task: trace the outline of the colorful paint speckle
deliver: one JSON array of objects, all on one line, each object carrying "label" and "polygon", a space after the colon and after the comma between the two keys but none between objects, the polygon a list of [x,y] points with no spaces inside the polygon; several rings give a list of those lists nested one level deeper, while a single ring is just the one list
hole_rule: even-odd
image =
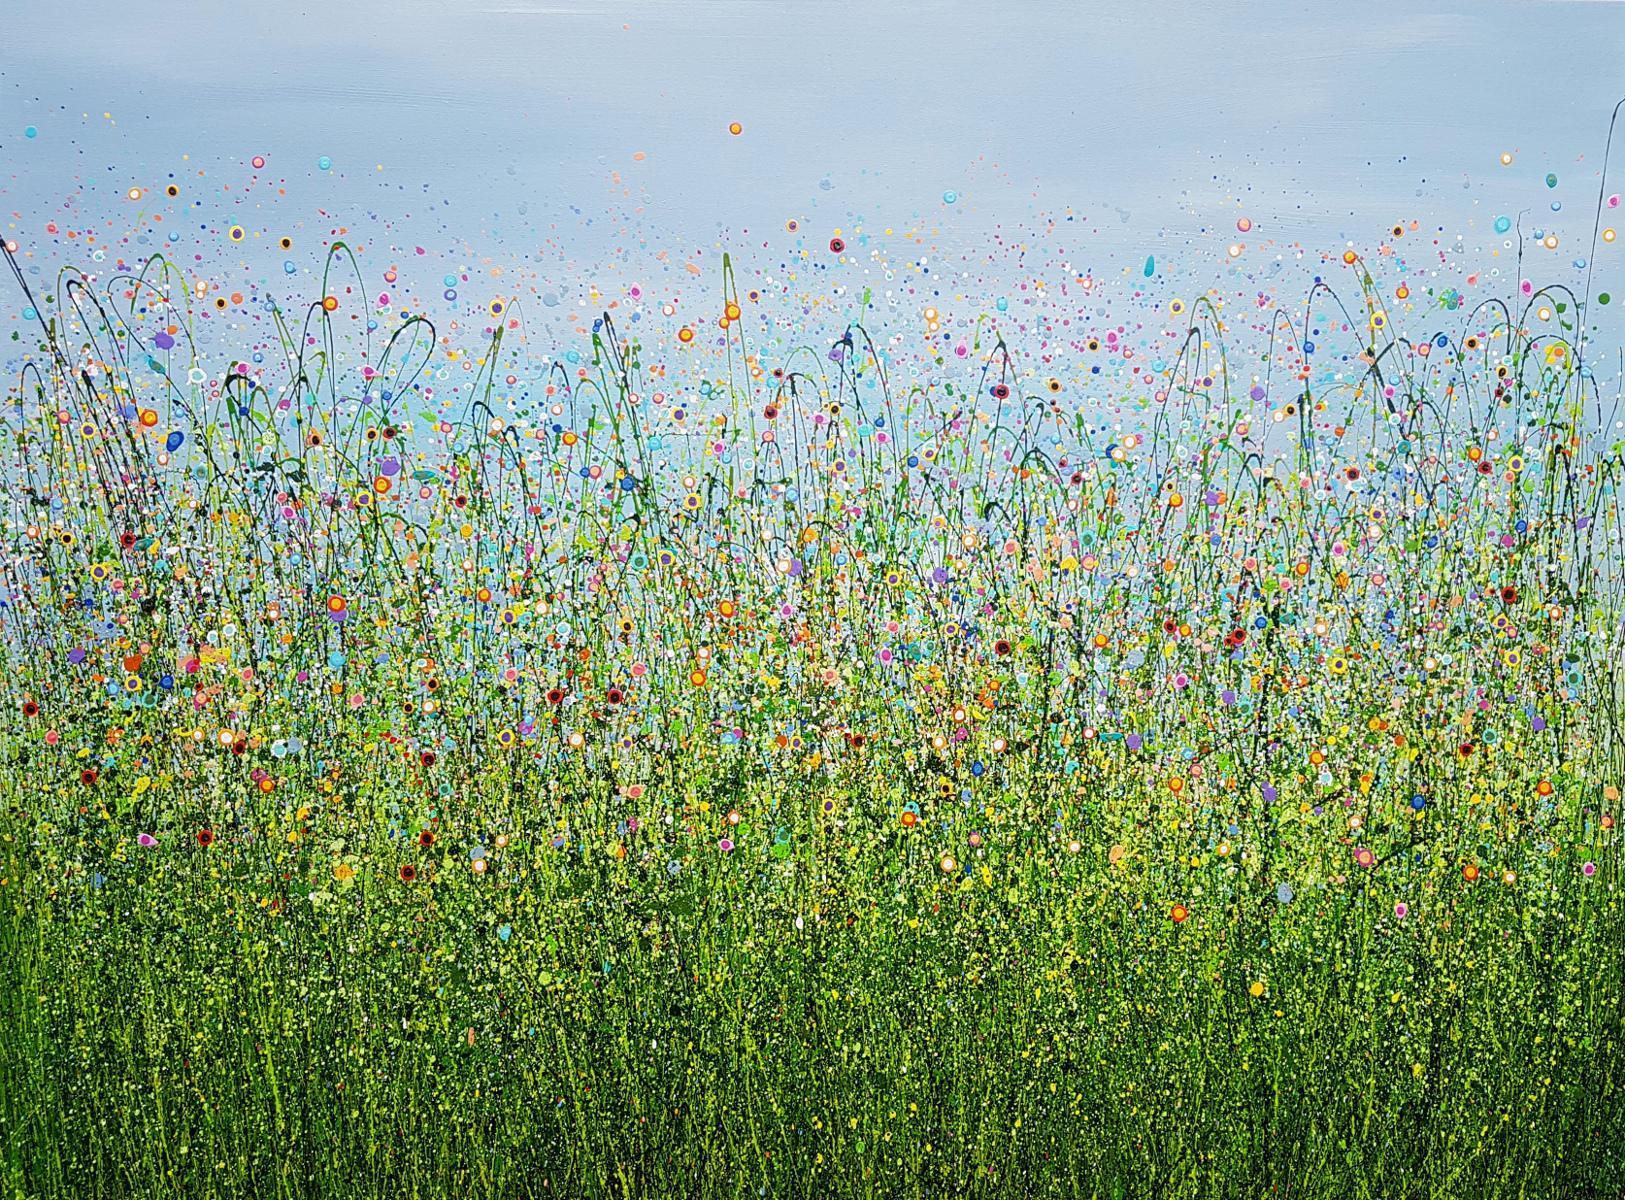
[{"label": "colorful paint speckle", "polygon": [[[924,181],[917,212],[889,223],[822,203],[694,243],[627,209],[603,263],[581,267],[564,232],[407,239],[411,191],[344,213],[288,196],[365,169],[335,140],[329,155],[250,144],[227,175],[183,165],[82,182],[51,212],[15,212],[7,229],[3,643],[0,1110],[18,1195],[812,1195],[1605,1194],[1625,1176],[1621,818],[1622,448],[1608,163],[1549,169],[1485,142],[1500,197],[1463,236],[1402,211],[1317,249],[1231,196],[1196,234],[1107,250],[1098,219],[1034,208],[982,244],[940,236],[931,213],[975,210],[977,188]],[[745,105],[706,124],[725,154],[780,136]]]}]

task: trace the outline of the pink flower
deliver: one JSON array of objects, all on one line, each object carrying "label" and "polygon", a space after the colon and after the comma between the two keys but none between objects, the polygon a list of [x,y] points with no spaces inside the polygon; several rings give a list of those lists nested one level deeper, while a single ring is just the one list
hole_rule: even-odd
[{"label": "pink flower", "polygon": [[734,849],[734,844],[732,840],[728,838],[723,838],[718,841],[719,850],[725,853],[730,852]]},{"label": "pink flower", "polygon": [[151,847],[157,845],[157,839],[152,835],[143,831],[137,838],[138,844],[144,847]]}]

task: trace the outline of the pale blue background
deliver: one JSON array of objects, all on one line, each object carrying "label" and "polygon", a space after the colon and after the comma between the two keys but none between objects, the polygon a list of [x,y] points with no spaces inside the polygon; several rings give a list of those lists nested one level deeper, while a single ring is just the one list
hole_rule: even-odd
[{"label": "pale blue background", "polygon": [[[1348,238],[1368,249],[1396,219],[1444,227],[1448,252],[1488,266],[1492,217],[1505,212],[1562,233],[1564,249],[1537,260],[1542,279],[1567,276],[1590,231],[1608,115],[1625,88],[1625,4],[1604,1],[1383,4],[1179,3],[783,3],[755,0],[624,3],[521,0],[158,4],[22,0],[9,6],[0,43],[0,220],[50,269],[54,252],[37,231],[73,192],[77,221],[117,213],[128,185],[159,186],[173,172],[212,204],[238,201],[251,154],[270,158],[263,177],[288,189],[265,229],[298,219],[304,249],[326,232],[318,208],[356,229],[383,224],[395,245],[423,244],[432,263],[523,261],[576,292],[612,259],[624,279],[659,249],[681,258],[758,245],[768,265],[783,258],[784,219],[798,216],[812,245],[834,230],[922,227],[981,264],[967,287],[995,292],[1043,259],[1125,279],[1154,251],[1164,270],[1202,284],[1218,277],[1238,213],[1258,223],[1253,240],[1336,252]],[[1081,232],[1020,257],[983,254],[995,231],[1018,243],[1069,211]],[[278,256],[248,257],[244,271],[274,277]],[[1286,256],[1288,274],[1314,271]]]}]

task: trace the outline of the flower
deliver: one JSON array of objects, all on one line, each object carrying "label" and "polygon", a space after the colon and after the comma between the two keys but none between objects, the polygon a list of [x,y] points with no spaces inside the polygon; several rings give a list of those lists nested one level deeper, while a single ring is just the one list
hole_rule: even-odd
[{"label": "flower", "polygon": [[206,848],[213,844],[215,840],[215,835],[211,829],[203,828],[198,831],[196,835],[196,839],[199,846]]},{"label": "flower", "polygon": [[138,844],[144,847],[154,847],[157,843],[157,839],[149,833],[143,832],[138,835],[137,840]]},{"label": "flower", "polygon": [[718,840],[718,846],[719,850],[725,853],[731,852],[734,848],[734,842],[730,839],[726,837]]},{"label": "flower", "polygon": [[414,864],[407,863],[400,866],[398,873],[401,880],[409,883],[415,881],[418,874],[417,869]]},{"label": "flower", "polygon": [[1172,907],[1170,914],[1170,918],[1176,924],[1185,922],[1189,915],[1189,910],[1185,905],[1177,903]]},{"label": "flower", "polygon": [[1367,868],[1373,867],[1376,863],[1376,855],[1370,848],[1360,847],[1355,850],[1355,859],[1358,865]]}]

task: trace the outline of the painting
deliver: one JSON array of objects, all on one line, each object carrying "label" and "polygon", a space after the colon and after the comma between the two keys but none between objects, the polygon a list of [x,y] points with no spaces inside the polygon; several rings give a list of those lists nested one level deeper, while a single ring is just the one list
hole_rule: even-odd
[{"label": "painting", "polygon": [[1337,6],[712,0],[418,0],[230,5],[17,4],[0,42],[0,656],[0,1187],[16,1198],[229,1197],[1617,1197],[1625,1195],[1625,927],[1620,788],[1625,781],[1624,128],[1625,4],[1596,0]]}]

